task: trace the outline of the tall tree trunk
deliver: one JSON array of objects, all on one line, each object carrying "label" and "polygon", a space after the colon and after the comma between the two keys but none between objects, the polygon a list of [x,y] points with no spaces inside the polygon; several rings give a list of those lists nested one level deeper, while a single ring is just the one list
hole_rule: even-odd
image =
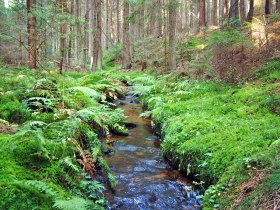
[{"label": "tall tree trunk", "polygon": [[217,0],[212,0],[212,25],[217,25]]},{"label": "tall tree trunk", "polygon": [[271,6],[271,0],[265,0],[265,13],[266,15],[271,13],[271,9],[270,4]]},{"label": "tall tree trunk", "polygon": [[156,22],[155,37],[161,37],[162,35],[162,4],[161,0],[157,0],[156,7]]},{"label": "tall tree trunk", "polygon": [[106,50],[109,48],[110,36],[109,19],[109,0],[106,0],[105,4],[106,6],[106,33],[105,42],[105,46]]},{"label": "tall tree trunk", "polygon": [[203,27],[207,26],[206,25],[205,12],[205,0],[199,0],[199,24],[200,28]]},{"label": "tall tree trunk", "polygon": [[250,0],[249,5],[249,11],[247,17],[247,21],[251,22],[254,14],[254,0]]},{"label": "tall tree trunk", "polygon": [[129,4],[127,0],[124,1],[123,12],[123,45],[122,62],[122,68],[127,69],[128,69],[131,67],[130,48],[129,26],[129,22],[128,18],[129,14]]},{"label": "tall tree trunk", "polygon": [[245,12],[246,14],[245,4],[245,0],[240,0],[240,18],[241,22],[244,22],[246,16]]},{"label": "tall tree trunk", "polygon": [[96,72],[96,67],[102,67],[101,49],[101,29],[102,31],[101,24],[102,19],[101,16],[101,0],[94,0],[95,14],[95,18],[96,26],[94,38],[94,43],[93,58],[92,67],[91,67],[93,72]]},{"label": "tall tree trunk", "polygon": [[224,0],[224,5],[223,14],[224,18],[227,18],[229,14],[228,1],[229,0]]},{"label": "tall tree trunk", "polygon": [[169,0],[169,69],[173,71],[174,70],[176,70],[176,20],[177,6],[176,4],[177,2],[173,0]]},{"label": "tall tree trunk", "polygon": [[[63,70],[63,65],[65,54],[65,24],[63,19],[60,25],[60,56],[59,73],[61,74]],[[62,15],[64,14],[66,5],[65,0],[60,0],[61,13]]]},{"label": "tall tree trunk", "polygon": [[116,18],[117,20],[116,19],[117,25],[117,42],[119,43],[121,42],[120,37],[121,36],[120,31],[120,0],[116,0],[116,5],[117,3],[116,7],[117,5],[116,14]]},{"label": "tall tree trunk", "polygon": [[[69,27],[70,29],[70,33],[68,43],[68,60],[67,62],[69,66],[71,64],[72,52],[72,43],[73,39],[71,35],[73,34],[73,26],[71,23]],[[71,0],[70,3],[70,14],[73,15],[74,9],[74,0]]]},{"label": "tall tree trunk", "polygon": [[35,10],[36,4],[36,0],[27,0],[27,4],[28,22],[28,27],[27,25],[28,31],[28,52],[29,64],[29,68],[34,69],[37,67],[37,63],[36,62],[37,58],[36,41],[37,37],[36,28],[36,18],[33,12]]},{"label": "tall tree trunk", "polygon": [[238,16],[238,6],[239,0],[230,0],[230,5],[229,18],[237,18]]},{"label": "tall tree trunk", "polygon": [[276,12],[280,12],[280,0],[276,0],[276,5],[275,6]]}]

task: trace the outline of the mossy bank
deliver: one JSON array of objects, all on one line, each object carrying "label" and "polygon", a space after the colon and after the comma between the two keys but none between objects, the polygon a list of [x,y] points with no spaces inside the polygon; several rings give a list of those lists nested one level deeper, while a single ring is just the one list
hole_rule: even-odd
[{"label": "mossy bank", "polygon": [[[114,133],[125,135],[129,134],[124,124],[125,120],[122,110],[116,108],[113,102],[118,98],[124,97],[122,88],[119,83],[115,83],[97,75],[77,73],[67,73],[60,75],[53,70],[41,70],[37,80],[35,72],[24,67],[13,68],[9,67],[2,67],[0,71],[3,77],[0,87],[0,155],[2,160],[0,164],[0,209],[29,209],[30,207],[38,209],[105,209],[106,201],[103,196],[104,186],[115,187],[115,181],[107,164],[102,157],[102,144],[98,137],[110,135]],[[102,178],[103,182],[98,182],[101,173]]]}]

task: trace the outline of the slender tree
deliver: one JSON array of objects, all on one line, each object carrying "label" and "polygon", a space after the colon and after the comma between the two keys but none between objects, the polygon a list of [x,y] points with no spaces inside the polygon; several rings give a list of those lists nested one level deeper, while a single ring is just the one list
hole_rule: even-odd
[{"label": "slender tree", "polygon": [[177,1],[175,0],[169,0],[169,38],[169,55],[168,53],[169,59],[169,69],[172,70],[176,70],[176,23],[177,5]]},{"label": "slender tree", "polygon": [[250,0],[249,5],[249,11],[247,17],[247,21],[251,22],[254,14],[254,0]]},{"label": "slender tree", "polygon": [[199,24],[200,28],[203,27],[207,26],[206,25],[205,10],[205,0],[199,0]]},{"label": "slender tree", "polygon": [[238,17],[238,6],[239,0],[230,0],[230,7],[229,14],[229,18],[234,18]]},{"label": "slender tree", "polygon": [[[60,60],[59,67],[59,71],[61,74],[63,70],[63,66],[65,54],[65,24],[63,19],[60,24]],[[63,16],[65,12],[66,4],[65,0],[60,0],[60,7],[62,16]]]},{"label": "slender tree", "polygon": [[124,1],[123,12],[123,45],[122,62],[122,68],[127,69],[129,69],[131,66],[130,47],[129,26],[129,19],[128,21],[129,13],[129,4],[127,0]]},{"label": "slender tree", "polygon": [[28,23],[28,27],[27,25],[28,31],[28,52],[29,68],[35,69],[37,66],[37,50],[36,41],[37,37],[36,32],[36,18],[34,14],[34,11],[36,7],[36,0],[27,0],[27,5]]}]

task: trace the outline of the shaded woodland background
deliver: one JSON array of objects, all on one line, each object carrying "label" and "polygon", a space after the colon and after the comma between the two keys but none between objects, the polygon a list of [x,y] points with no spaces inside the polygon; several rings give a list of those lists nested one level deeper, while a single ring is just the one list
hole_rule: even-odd
[{"label": "shaded woodland background", "polygon": [[[278,35],[279,26],[270,26],[266,17],[277,13],[280,9],[280,0],[192,0],[188,1],[178,0],[72,0],[57,0],[53,1],[45,0],[9,1],[9,5],[3,6],[5,1],[1,0],[0,7],[0,59],[5,63],[17,65],[28,65],[32,68],[44,68],[51,65],[56,65],[62,70],[84,71],[89,70],[93,71],[117,60],[126,69],[133,67],[145,69],[149,66],[158,68],[162,67],[165,71],[177,69],[186,69],[186,54],[178,52],[180,48],[180,43],[189,41],[191,37],[199,33],[205,36],[210,31],[224,26],[237,27],[243,24],[248,28],[248,34],[259,43],[259,47],[265,46],[269,42],[275,40]],[[147,42],[154,38],[160,40],[161,47],[159,51],[149,57]],[[216,67],[221,60],[232,59],[231,55],[223,55],[223,46],[217,54],[218,58],[213,61]]]}]

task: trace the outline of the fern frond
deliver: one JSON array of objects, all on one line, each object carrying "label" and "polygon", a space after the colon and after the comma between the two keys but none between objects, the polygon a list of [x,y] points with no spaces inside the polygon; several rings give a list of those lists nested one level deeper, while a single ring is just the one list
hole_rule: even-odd
[{"label": "fern frond", "polygon": [[59,199],[60,200],[55,200],[53,207],[55,207],[61,210],[89,210],[93,204],[93,203],[80,197],[73,197],[73,198],[69,200],[65,200]]},{"label": "fern frond", "polygon": [[46,194],[48,196],[53,198],[57,196],[59,194],[55,191],[45,183],[41,181],[37,180],[24,180],[22,181],[16,181],[13,183],[19,186],[29,190],[33,192],[37,191],[37,192]]}]

